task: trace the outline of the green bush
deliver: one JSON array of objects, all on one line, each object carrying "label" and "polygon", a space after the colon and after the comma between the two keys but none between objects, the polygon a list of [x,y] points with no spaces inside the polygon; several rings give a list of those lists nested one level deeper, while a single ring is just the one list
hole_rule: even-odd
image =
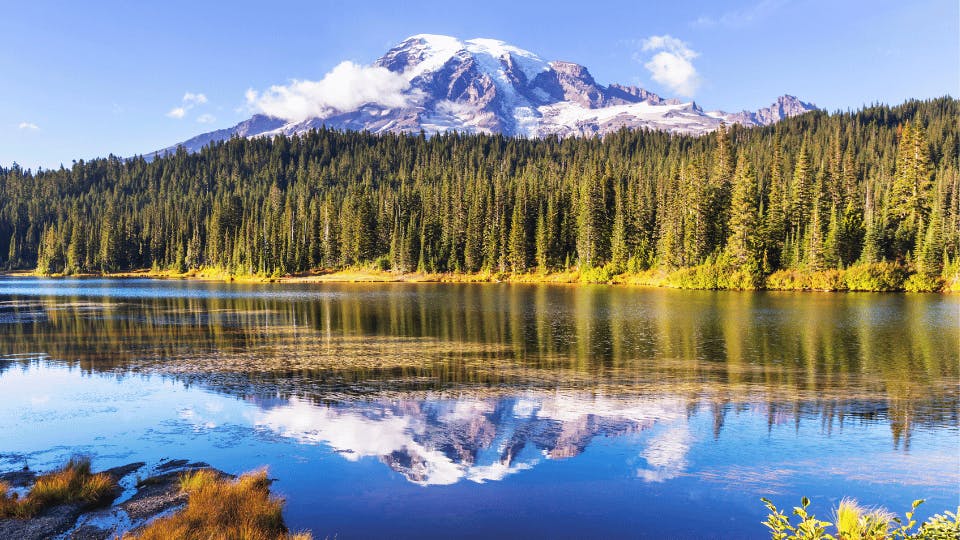
[{"label": "green bush", "polygon": [[[948,511],[933,516],[917,528],[917,522],[914,518],[917,507],[923,503],[923,499],[914,501],[910,510],[905,513],[905,521],[881,508],[869,509],[860,506],[853,499],[843,499],[835,511],[833,521],[823,521],[808,511],[809,499],[803,496],[800,506],[793,508],[792,515],[799,517],[799,522],[793,523],[792,518],[766,498],[761,499],[769,512],[767,518],[763,523],[770,531],[772,540],[798,540],[802,539],[817,540],[881,540],[885,539],[902,540],[955,540],[960,537],[960,507],[956,513]],[[831,529],[836,531],[836,536],[830,533]]]},{"label": "green bush", "polygon": [[765,283],[765,288],[773,290],[810,290],[809,276],[805,273],[795,270],[786,269],[777,271],[767,276]]},{"label": "green bush", "polygon": [[669,285],[673,287],[687,289],[717,289],[715,276],[712,273],[712,266],[700,265],[695,267],[683,268],[670,273],[667,279]]},{"label": "green bush", "polygon": [[894,291],[903,290],[907,274],[906,268],[899,264],[892,262],[858,264],[850,267],[845,272],[844,279],[849,290],[854,291]]},{"label": "green bush", "polygon": [[709,290],[723,289],[736,290],[754,290],[760,288],[763,283],[762,273],[756,265],[741,265],[721,254],[718,258],[711,257],[702,264],[693,267],[683,268],[672,272],[668,277],[668,282],[670,286],[679,288]]},{"label": "green bush", "polygon": [[915,273],[907,280],[904,286],[907,291],[914,292],[936,292],[941,290],[944,286],[944,279],[938,276],[930,276],[919,273]]},{"label": "green bush", "polygon": [[584,283],[609,283],[613,276],[613,274],[610,267],[593,267],[581,271],[580,279]]}]

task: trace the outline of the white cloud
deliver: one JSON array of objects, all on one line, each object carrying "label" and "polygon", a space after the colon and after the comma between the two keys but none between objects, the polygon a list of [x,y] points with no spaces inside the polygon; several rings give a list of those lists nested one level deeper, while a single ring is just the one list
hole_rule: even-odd
[{"label": "white cloud", "polygon": [[686,97],[692,97],[701,83],[701,79],[692,62],[700,54],[690,49],[686,42],[668,35],[652,36],[642,41],[641,51],[646,52],[657,52],[644,65],[655,81]]},{"label": "white cloud", "polygon": [[300,121],[313,117],[324,117],[334,113],[353,110],[362,105],[371,103],[393,108],[405,106],[414,96],[406,91],[409,87],[409,82],[403,75],[394,73],[382,67],[366,67],[347,61],[338,65],[318,81],[294,80],[288,85],[275,85],[261,93],[250,88],[245,95],[248,106],[258,112],[292,121]]},{"label": "white cloud", "polygon": [[34,123],[30,122],[21,122],[18,126],[19,129],[23,130],[36,131],[40,129],[39,126]]},{"label": "white cloud", "polygon": [[691,23],[694,27],[710,27],[721,26],[733,28],[741,28],[768,17],[774,13],[777,9],[786,4],[786,0],[761,0],[758,2],[748,6],[740,10],[729,11],[717,17],[701,16]]},{"label": "white cloud", "polygon": [[687,456],[694,442],[694,438],[686,423],[677,423],[666,430],[652,437],[641,454],[646,460],[648,468],[639,468],[636,474],[646,482],[659,483],[683,475],[688,465]]},{"label": "white cloud", "polygon": [[207,113],[205,113],[196,118],[197,123],[203,123],[205,124],[214,122],[216,119],[214,115]]},{"label": "white cloud", "polygon": [[[173,108],[165,115],[171,118],[180,119],[185,117],[188,111],[199,105],[206,104],[208,100],[204,93],[192,93],[194,92],[185,92],[181,100],[181,105]],[[213,117],[209,115],[203,115],[197,120],[202,123],[206,123],[213,120]],[[199,120],[208,116],[210,120]]]},{"label": "white cloud", "polygon": [[183,103],[191,105],[205,104],[208,101],[206,96],[202,93],[198,93],[186,92],[182,99]]}]

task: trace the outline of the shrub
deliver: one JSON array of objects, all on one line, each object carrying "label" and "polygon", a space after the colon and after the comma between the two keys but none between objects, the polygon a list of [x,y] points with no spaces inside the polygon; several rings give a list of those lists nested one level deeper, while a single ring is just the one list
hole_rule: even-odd
[{"label": "shrub", "polygon": [[762,287],[763,282],[763,277],[758,268],[754,266],[735,268],[729,267],[725,269],[721,268],[717,273],[717,285],[719,289],[738,290],[755,290]]},{"label": "shrub", "polygon": [[845,279],[845,271],[834,269],[819,271],[810,273],[809,282],[811,290],[826,291],[843,291],[848,289]]},{"label": "shrub", "polygon": [[891,291],[902,290],[906,276],[906,270],[902,265],[892,262],[857,264],[846,269],[845,280],[850,291]]},{"label": "shrub", "polygon": [[713,290],[718,288],[718,268],[715,260],[710,259],[704,263],[696,266],[679,269],[671,273],[668,277],[668,284],[672,287],[687,289]]},{"label": "shrub", "polygon": [[[772,540],[822,539],[827,540],[879,540],[883,539],[904,540],[942,540],[960,538],[960,522],[957,513],[948,511],[941,514],[934,515],[918,528],[914,517],[917,507],[923,503],[923,499],[914,501],[909,512],[905,512],[905,521],[881,508],[868,509],[861,506],[853,499],[844,498],[834,513],[834,522],[820,520],[808,511],[810,500],[803,496],[800,506],[794,508],[792,514],[800,518],[797,524],[792,523],[792,519],[766,498],[761,499],[769,512],[767,518],[763,523],[770,531]],[[836,530],[836,537],[829,533],[830,529]]]},{"label": "shrub", "polygon": [[753,264],[742,265],[722,254],[717,257],[710,257],[702,264],[692,267],[678,269],[670,274],[668,278],[668,283],[671,287],[690,289],[713,290],[718,289],[741,290],[754,290],[760,288],[763,283],[762,275],[758,267]]},{"label": "shrub", "polygon": [[777,271],[771,274],[766,278],[765,287],[772,290],[810,290],[809,275],[795,270],[786,269]]},{"label": "shrub", "polygon": [[592,267],[581,271],[580,279],[584,283],[609,283],[613,276],[610,268],[606,267]]},{"label": "shrub", "polygon": [[904,287],[907,291],[914,292],[936,292],[942,290],[944,286],[944,279],[938,276],[930,276],[920,273],[915,273],[905,282]]}]

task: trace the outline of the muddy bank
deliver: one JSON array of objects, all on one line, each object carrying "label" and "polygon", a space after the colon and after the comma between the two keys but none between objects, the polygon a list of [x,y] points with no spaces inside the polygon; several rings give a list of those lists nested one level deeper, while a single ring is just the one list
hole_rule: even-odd
[{"label": "muddy bank", "polygon": [[[95,507],[82,503],[63,504],[48,508],[29,519],[0,519],[0,538],[14,538],[25,540],[56,538],[75,540],[103,540],[121,537],[125,532],[135,531],[157,517],[168,515],[182,508],[187,503],[188,495],[180,490],[179,479],[183,473],[203,469],[210,469],[223,476],[231,477],[225,473],[211,468],[206,463],[183,460],[166,460],[152,468],[141,462],[134,463],[102,471],[112,477],[117,483],[109,503]],[[0,479],[19,492],[28,489],[33,483],[38,473],[26,470],[0,473]]]}]

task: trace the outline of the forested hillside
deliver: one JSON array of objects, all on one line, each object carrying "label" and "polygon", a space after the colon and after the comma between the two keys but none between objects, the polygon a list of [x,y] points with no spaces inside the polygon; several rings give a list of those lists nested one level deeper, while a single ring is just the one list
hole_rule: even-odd
[{"label": "forested hillside", "polygon": [[836,114],[813,112],[763,128],[732,127],[701,138],[645,131],[623,131],[601,138],[527,139],[480,135],[407,136],[321,130],[293,138],[234,139],[191,154],[182,151],[153,160],[111,158],[77,162],[59,170],[0,169],[0,268],[37,270],[41,273],[98,273],[140,268],[185,270],[195,268],[218,269],[228,273],[272,275],[367,264],[398,271],[520,273],[579,269],[587,280],[605,281],[621,273],[671,275],[675,285],[706,287],[790,287],[812,277],[856,289],[856,279],[881,280],[871,288],[938,289],[956,271],[960,241],[960,102],[950,97]]}]

